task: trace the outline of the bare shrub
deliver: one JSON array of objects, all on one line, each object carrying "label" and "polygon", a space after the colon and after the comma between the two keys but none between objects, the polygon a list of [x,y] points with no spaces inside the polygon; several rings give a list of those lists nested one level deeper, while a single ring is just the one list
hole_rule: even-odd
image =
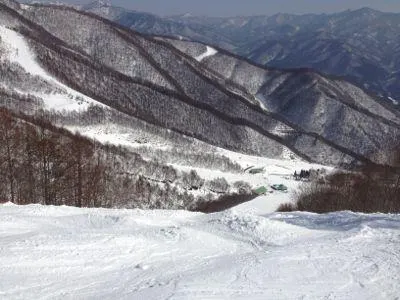
[{"label": "bare shrub", "polygon": [[204,184],[205,180],[201,178],[195,170],[192,170],[188,173],[184,173],[182,179],[182,183],[185,189],[192,190],[197,190],[201,188]]},{"label": "bare shrub", "polygon": [[212,192],[221,194],[225,193],[229,190],[230,186],[228,183],[225,178],[221,177],[220,178],[216,178],[212,180],[206,182],[206,187]]},{"label": "bare shrub", "polygon": [[344,173],[340,172],[328,176],[326,183],[314,182],[302,186],[296,196],[296,209],[300,211],[309,211],[317,213],[326,213],[330,212],[348,210],[356,212],[373,213],[379,212],[384,213],[396,213],[400,212],[400,175],[396,169],[379,166],[371,166],[358,173]]},{"label": "bare shrub", "polygon": [[251,194],[252,192],[252,188],[250,184],[246,182],[242,181],[238,181],[234,183],[233,186],[237,191],[240,194]]},{"label": "bare shrub", "polygon": [[292,212],[296,210],[296,205],[292,203],[286,203],[282,204],[278,207],[277,212]]}]

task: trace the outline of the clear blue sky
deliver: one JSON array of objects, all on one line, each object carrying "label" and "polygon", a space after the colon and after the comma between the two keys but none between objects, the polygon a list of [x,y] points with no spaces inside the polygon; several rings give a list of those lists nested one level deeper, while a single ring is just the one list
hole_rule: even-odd
[{"label": "clear blue sky", "polygon": [[[195,0],[111,0],[113,5],[129,8],[135,10],[151,12],[161,15],[167,15],[187,13],[191,13],[195,15],[222,16],[243,15],[271,15],[279,12],[294,13],[298,14],[309,13],[335,12],[350,9],[356,9],[364,7],[368,7],[389,12],[400,12],[400,0]],[[73,0],[63,0],[70,3],[80,4],[89,2],[91,1]]]}]

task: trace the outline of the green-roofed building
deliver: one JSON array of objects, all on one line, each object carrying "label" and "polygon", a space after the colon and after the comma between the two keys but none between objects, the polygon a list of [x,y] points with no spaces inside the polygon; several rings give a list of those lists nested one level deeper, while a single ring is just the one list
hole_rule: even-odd
[{"label": "green-roofed building", "polygon": [[261,186],[254,190],[254,193],[258,195],[263,195],[267,193],[267,188],[263,186]]}]

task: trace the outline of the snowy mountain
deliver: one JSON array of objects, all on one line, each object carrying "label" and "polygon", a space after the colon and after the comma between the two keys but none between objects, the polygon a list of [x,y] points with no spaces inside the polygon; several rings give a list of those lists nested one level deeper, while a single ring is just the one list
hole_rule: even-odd
[{"label": "snowy mountain", "polygon": [[[343,77],[381,95],[398,98],[400,94],[400,78],[396,75],[400,62],[398,53],[400,44],[400,40],[397,33],[397,29],[400,25],[400,14],[390,13],[385,13],[367,8],[330,15],[294,17],[290,16],[274,16],[281,22],[264,35],[256,42],[248,43],[238,51],[253,61],[273,67],[291,68],[296,67],[310,67],[322,72]],[[290,28],[289,32],[284,32],[286,27]]]},{"label": "snowy mountain", "polygon": [[232,51],[253,61],[270,67],[289,68],[312,68],[324,73],[339,76],[381,95],[387,99],[391,97],[395,99],[400,99],[398,68],[400,63],[399,56],[400,42],[397,32],[400,21],[400,14],[386,13],[366,8],[338,13],[317,15],[313,14],[300,15],[282,14],[268,16],[232,17],[225,18],[186,16],[186,15],[162,18],[154,15],[138,12],[132,12],[126,9],[102,6],[97,3],[83,8],[140,32],[182,38],[219,46],[224,49]]},{"label": "snowy mountain", "polygon": [[81,7],[82,10],[93,13],[139,32],[152,35],[168,36],[177,38],[202,41],[209,44],[213,44],[217,43],[224,48],[233,50],[235,47],[230,39],[223,36],[217,31],[210,27],[207,22],[209,19],[205,17],[205,21],[193,22],[194,18],[189,14],[178,16],[164,18],[150,13],[129,10],[119,7],[106,4],[105,5],[98,1],[95,1]]},{"label": "snowy mountain", "polygon": [[[400,113],[389,104],[344,80],[323,75],[309,69],[282,70],[262,67],[212,45],[188,41],[180,37],[171,38],[144,35],[94,14],[59,5],[24,5],[8,0],[0,1],[0,299],[70,298],[75,299],[222,299],[349,299],[395,299],[400,291],[399,215],[365,214],[342,212],[320,215],[305,213],[274,213],[281,204],[290,202],[309,184],[292,176],[296,172],[313,171],[322,185],[327,185],[334,166],[357,167],[367,165],[379,171],[392,171],[390,167],[378,168],[377,163],[397,162],[385,152],[399,141],[400,133]],[[386,198],[398,194],[399,177],[393,172],[373,180],[374,173],[368,174],[366,184],[375,184],[362,195],[377,187],[385,198],[376,197],[390,212],[396,209]],[[351,178],[349,187],[357,186],[360,175]],[[103,15],[116,14],[107,2],[99,6],[111,8]],[[275,185],[284,185],[287,190],[273,190]]]},{"label": "snowy mountain", "polygon": [[[241,173],[247,167],[225,155],[226,149],[246,154],[281,159],[301,159],[309,162],[349,167],[373,162],[386,164],[385,149],[397,141],[400,131],[400,117],[397,110],[357,87],[340,79],[331,78],[306,69],[282,71],[259,66],[216,47],[182,40],[143,35],[95,15],[69,7],[54,5],[21,5],[15,2],[0,1],[0,104],[8,110],[4,115],[12,115],[4,126],[4,135],[11,129],[17,138],[21,130],[42,146],[44,136],[30,133],[44,131],[40,122],[23,127],[24,122],[39,119],[106,144],[122,146],[127,149],[101,152],[91,151],[98,144],[86,140],[93,164],[97,157],[106,157],[104,165],[108,167],[114,166],[117,173],[101,174],[116,178],[110,190],[115,192],[111,198],[124,200],[100,206],[183,208],[197,210],[205,203],[229,196],[237,197],[238,191],[245,192],[229,205],[254,197],[251,189],[256,187],[242,182],[241,176],[227,182],[222,178]],[[3,193],[17,197],[17,189],[26,194],[39,192],[32,186],[26,188],[26,178],[19,177],[18,169],[30,164],[39,177],[50,183],[68,175],[70,180],[68,155],[60,148],[60,157],[51,157],[54,161],[42,163],[43,151],[34,152],[39,163],[46,166],[41,170],[36,170],[27,151],[15,158],[6,154],[7,161],[15,163],[14,175],[4,181]],[[61,193],[58,186],[54,188],[59,194],[52,199],[58,204],[65,204],[69,192],[81,195],[83,191],[74,189]],[[53,127],[46,126],[52,133],[46,138],[65,140]],[[219,179],[201,171],[205,169],[223,172]],[[49,199],[48,185],[43,184],[40,199]],[[159,202],[172,193],[177,202]],[[78,174],[81,166],[79,150],[75,164]],[[21,152],[0,148],[5,153],[17,154]],[[126,191],[140,191],[140,199]],[[51,169],[59,164],[64,171]]]},{"label": "snowy mountain", "polygon": [[[224,83],[231,85],[235,93],[245,96],[250,94],[253,101],[258,102],[263,109],[278,118],[283,118],[286,122],[284,126],[276,128],[274,132],[283,135],[304,130],[309,133],[316,134],[320,137],[327,138],[326,142],[333,141],[339,145],[343,146],[357,153],[360,145],[352,145],[351,140],[357,139],[358,134],[352,128],[356,119],[358,125],[365,126],[372,125],[371,118],[376,120],[384,118],[392,118],[389,122],[394,128],[398,128],[398,121],[399,113],[386,103],[355,86],[339,78],[328,77],[308,69],[281,70],[275,69],[266,69],[231,54],[222,50],[210,52],[210,47],[199,43],[168,39],[163,39],[194,58],[198,58],[198,53],[214,53],[201,60],[201,64],[211,72],[223,78],[228,78]],[[376,132],[377,127],[370,127],[366,132]],[[379,132],[390,132],[382,128]]]},{"label": "snowy mountain", "polygon": [[[68,102],[65,96],[78,102],[82,114],[89,103],[104,106],[143,128],[150,125],[157,135],[165,136],[174,133],[195,138],[214,145],[246,153],[278,157],[288,149],[296,155],[310,161],[337,164],[352,164],[376,159],[383,145],[391,142],[398,135],[400,124],[398,112],[393,110],[358,88],[341,80],[335,80],[308,70],[282,71],[261,68],[230,54],[198,44],[176,40],[165,40],[142,35],[91,14],[65,7],[46,5],[22,6],[16,10],[2,4],[3,46],[5,50],[3,85],[8,93],[28,94],[43,100],[43,108],[53,108],[56,104],[57,123],[66,125],[65,114],[58,113]],[[7,35],[18,36],[18,45],[10,45]],[[16,80],[12,73],[17,73],[26,80]],[[54,96],[49,107],[48,94]],[[120,122],[117,118],[105,122]],[[43,89],[48,90],[43,98]]]}]

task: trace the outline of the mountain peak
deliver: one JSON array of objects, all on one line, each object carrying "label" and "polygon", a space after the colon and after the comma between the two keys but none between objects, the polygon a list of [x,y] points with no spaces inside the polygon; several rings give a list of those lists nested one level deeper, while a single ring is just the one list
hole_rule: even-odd
[{"label": "mountain peak", "polygon": [[91,9],[108,7],[112,7],[112,1],[110,0],[96,0],[92,2],[91,2],[86,5],[83,6],[84,9]]},{"label": "mountain peak", "polygon": [[190,18],[194,16],[190,13],[188,12],[184,14],[180,17],[185,18]]},{"label": "mountain peak", "polygon": [[363,7],[359,9],[357,9],[352,11],[352,13],[354,13],[358,15],[366,15],[375,16],[376,14],[380,14],[381,12],[377,10],[367,7]]}]

